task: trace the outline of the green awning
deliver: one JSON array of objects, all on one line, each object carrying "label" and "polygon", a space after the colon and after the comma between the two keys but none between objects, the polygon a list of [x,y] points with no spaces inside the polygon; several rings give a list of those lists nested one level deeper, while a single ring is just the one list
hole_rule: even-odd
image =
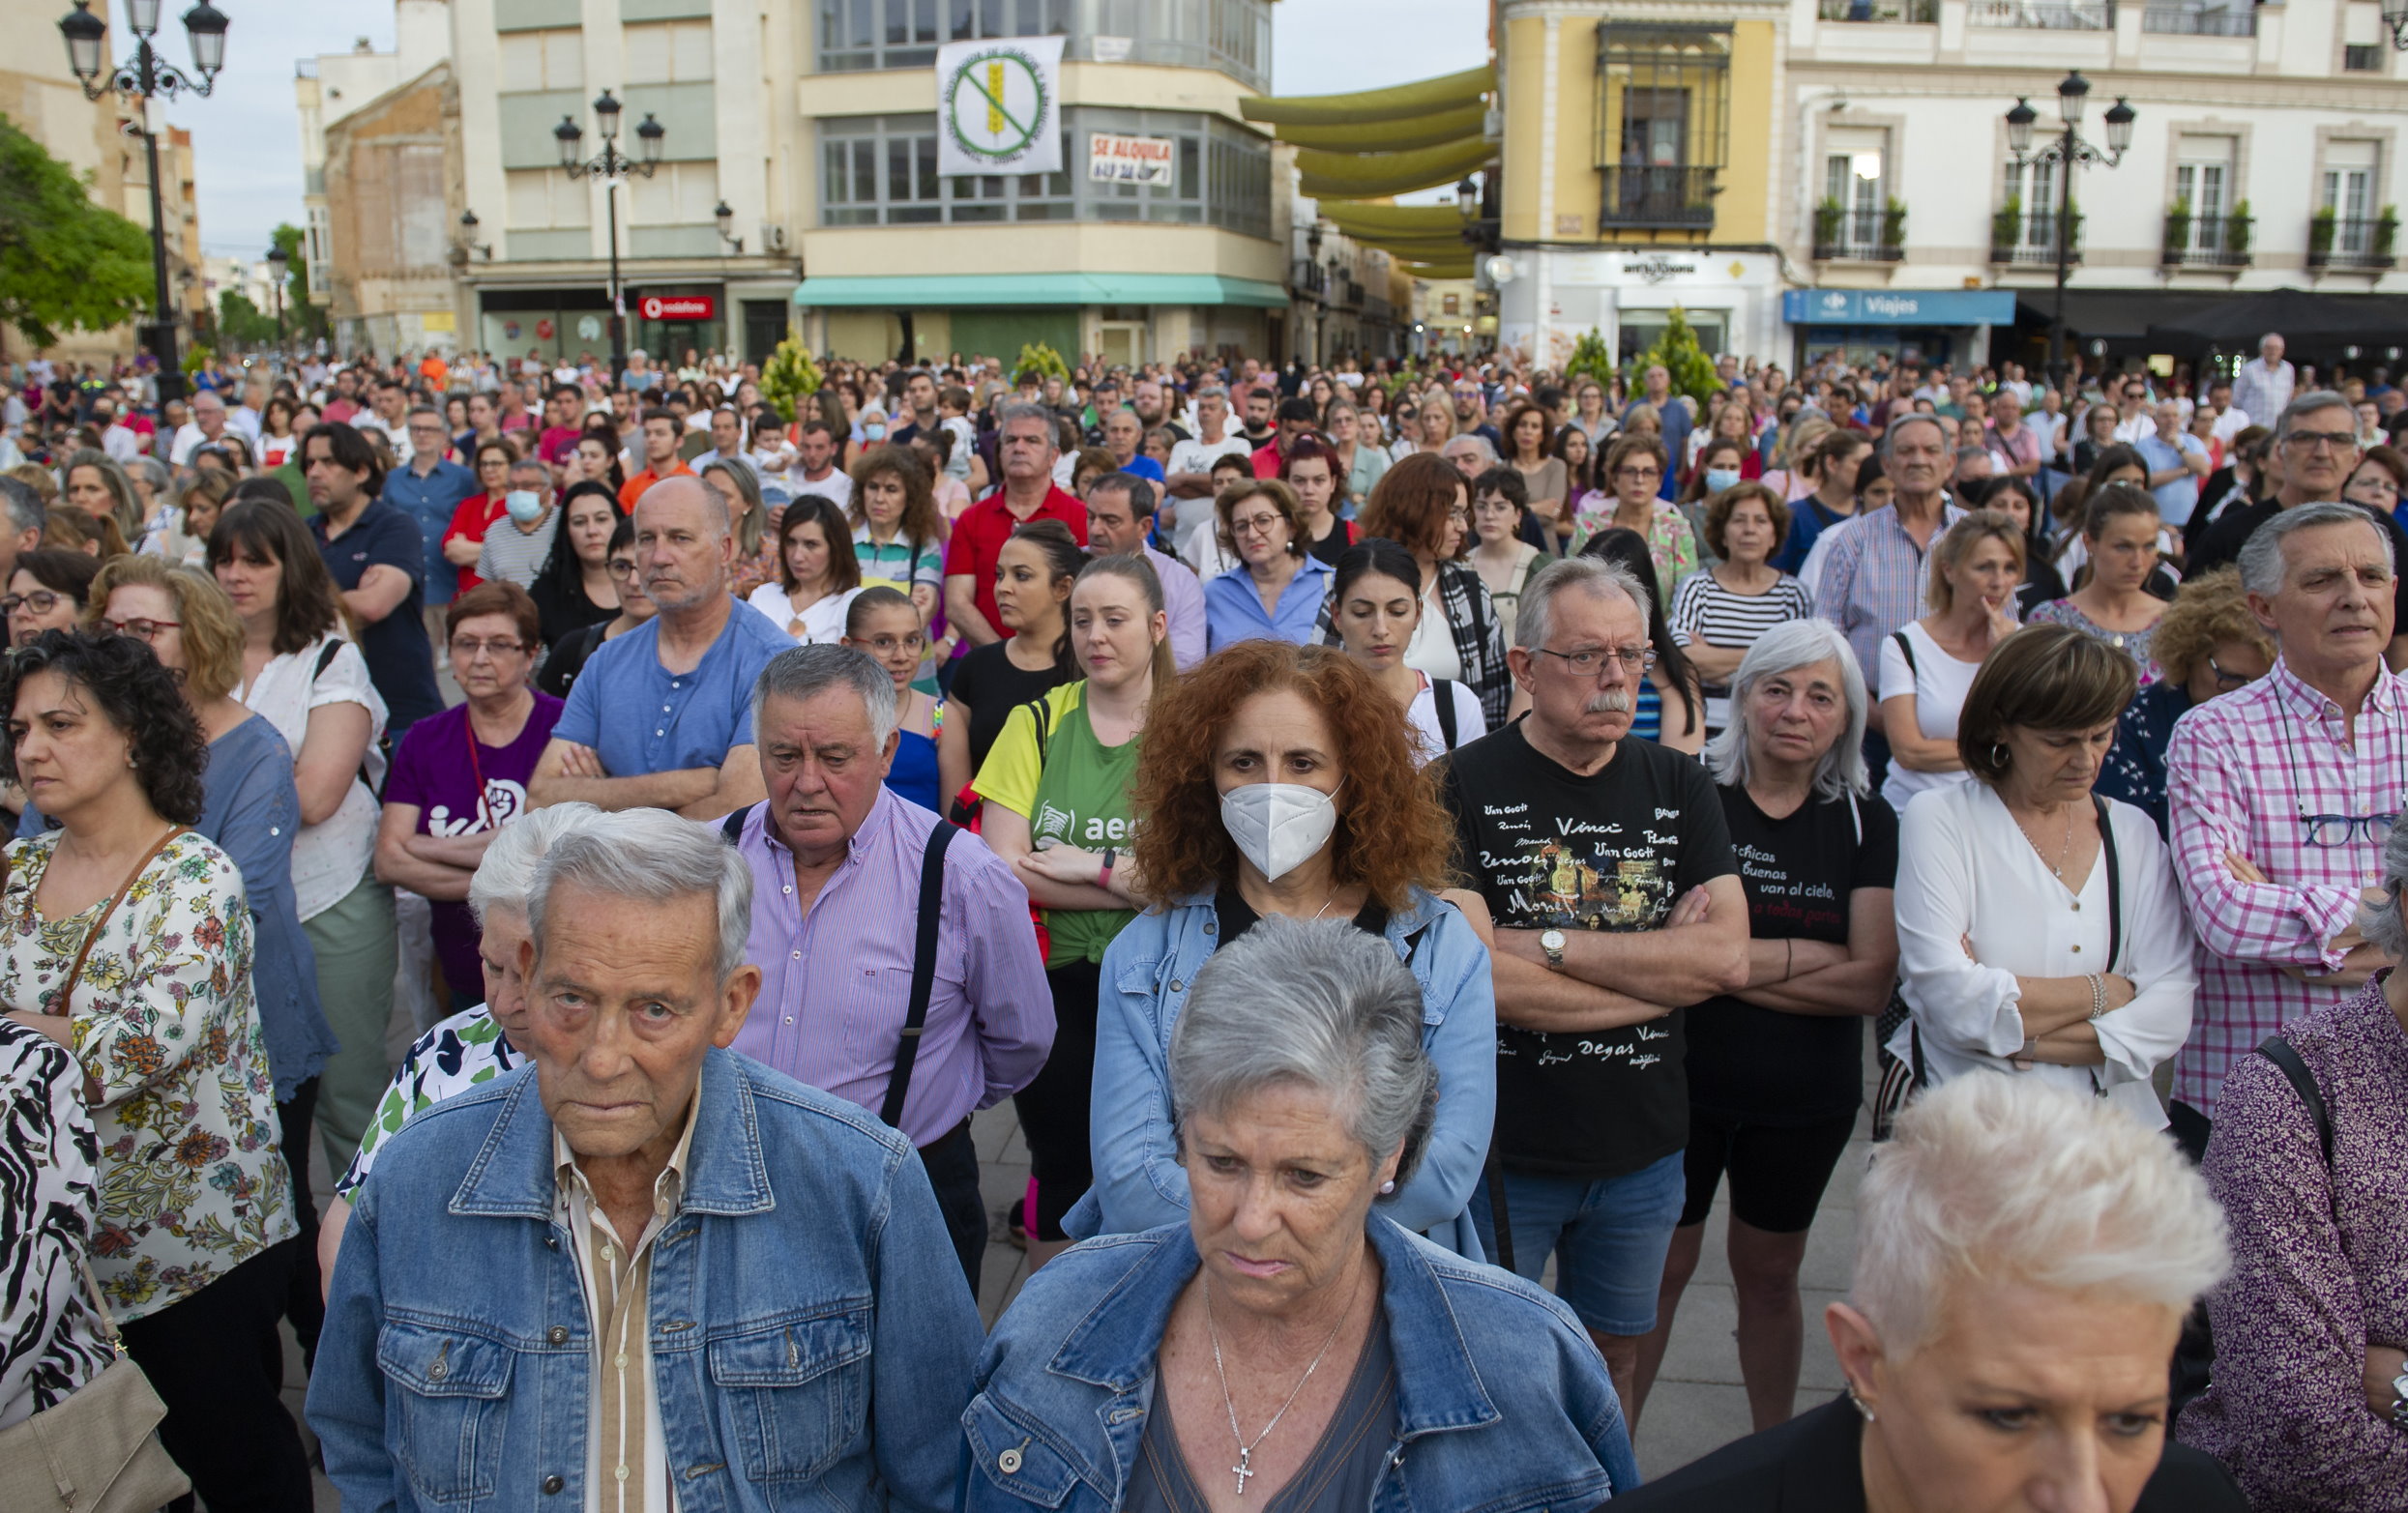
[{"label": "green awning", "polygon": [[1276,283],[1206,274],[1118,273],[1053,273],[941,276],[858,276],[807,277],[796,289],[793,302],[800,306],[825,308],[865,307],[885,309],[1002,306],[1227,306],[1282,309],[1290,304],[1286,291]]},{"label": "green awning", "polygon": [[1316,199],[1327,197],[1366,197],[1403,193],[1449,184],[1481,167],[1497,155],[1496,145],[1478,136],[1439,146],[1394,153],[1343,154],[1299,149],[1296,155],[1301,192]]},{"label": "green awning", "polygon": [[1495,86],[1490,68],[1483,66],[1461,73],[1373,91],[1306,97],[1249,97],[1240,100],[1239,110],[1246,120],[1280,126],[1334,126],[1407,120],[1472,103]]}]

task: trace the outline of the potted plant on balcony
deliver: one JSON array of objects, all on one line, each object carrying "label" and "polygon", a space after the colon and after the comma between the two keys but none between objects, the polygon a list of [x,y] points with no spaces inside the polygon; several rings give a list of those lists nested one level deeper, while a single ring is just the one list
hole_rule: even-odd
[{"label": "potted plant on balcony", "polygon": [[1884,255],[1893,258],[1902,255],[1907,212],[1903,202],[1893,195],[1886,199],[1882,216],[1880,246]]},{"label": "potted plant on balcony", "polygon": [[2192,225],[2191,206],[2187,198],[2177,198],[2169,208],[2165,216],[2161,262],[2168,265],[2180,264],[2190,246]]},{"label": "potted plant on balcony", "polygon": [[2335,245],[2336,229],[2336,212],[2330,206],[2316,210],[2311,216],[2308,236],[2308,253],[2311,266],[2319,266],[2329,260]]},{"label": "potted plant on balcony", "polygon": [[2369,251],[2375,259],[2387,263],[2393,258],[2399,223],[2396,206],[2385,205],[2381,211],[2373,228]]},{"label": "potted plant on balcony", "polygon": [[2018,245],[2023,223],[2023,207],[2019,196],[2010,195],[1994,214],[1991,242],[1994,261],[2004,260],[2005,254]]},{"label": "potted plant on balcony", "polygon": [[1814,244],[1817,257],[1832,255],[1838,246],[1845,211],[1838,198],[1826,196],[1817,206],[1814,215]]},{"label": "potted plant on balcony", "polygon": [[2253,217],[2249,202],[2244,199],[2235,203],[2233,210],[2226,222],[2224,244],[2224,250],[2236,261],[2246,262],[2249,251],[2253,229]]}]

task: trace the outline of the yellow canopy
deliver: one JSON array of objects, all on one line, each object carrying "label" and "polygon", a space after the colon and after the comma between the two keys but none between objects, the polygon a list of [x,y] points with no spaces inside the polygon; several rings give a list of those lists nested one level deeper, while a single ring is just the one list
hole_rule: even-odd
[{"label": "yellow canopy", "polygon": [[1400,262],[1398,267],[1409,276],[1428,279],[1460,279],[1473,277],[1475,270],[1472,258],[1468,254],[1458,261],[1445,262]]},{"label": "yellow canopy", "polygon": [[1336,125],[1279,125],[1276,136],[1298,147],[1336,152],[1390,152],[1435,146],[1459,139],[1481,136],[1485,127],[1485,107],[1476,101],[1461,107],[1424,114],[1405,120]]},{"label": "yellow canopy", "polygon": [[1482,167],[1495,153],[1483,136],[1443,145],[1402,152],[1348,154],[1303,149],[1297,153],[1302,193],[1314,198],[1358,198],[1408,192],[1449,183]]},{"label": "yellow canopy", "polygon": [[1452,204],[1406,206],[1375,202],[1332,199],[1320,202],[1320,213],[1346,233],[1360,240],[1375,240],[1382,236],[1410,237],[1454,235],[1461,227],[1460,212]]},{"label": "yellow canopy", "polygon": [[1307,97],[1248,97],[1240,101],[1240,112],[1246,119],[1275,126],[1338,126],[1384,122],[1411,121],[1429,114],[1473,103],[1494,87],[1490,69],[1484,65],[1462,73],[1372,91]]}]

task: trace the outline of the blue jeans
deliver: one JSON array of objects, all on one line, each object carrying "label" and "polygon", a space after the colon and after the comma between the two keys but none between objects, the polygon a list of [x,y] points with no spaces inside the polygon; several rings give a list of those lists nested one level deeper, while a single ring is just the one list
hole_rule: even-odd
[{"label": "blue jeans", "polygon": [[[1550,1255],[1558,1259],[1556,1292],[1592,1332],[1612,1335],[1642,1336],[1654,1328],[1666,1251],[1687,1199],[1684,1153],[1676,1152],[1633,1173],[1600,1180],[1503,1171],[1506,1215],[1512,1233],[1513,1271],[1538,1283]],[[1499,1257],[1487,1177],[1483,1178],[1468,1207],[1488,1255]]]}]

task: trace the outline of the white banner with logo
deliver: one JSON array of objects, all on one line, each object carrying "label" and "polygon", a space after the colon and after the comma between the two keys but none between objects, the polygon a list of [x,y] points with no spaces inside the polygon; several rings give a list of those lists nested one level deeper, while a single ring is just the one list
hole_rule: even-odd
[{"label": "white banner with logo", "polygon": [[952,43],[938,48],[936,63],[939,96],[938,172],[945,175],[1052,172],[1063,170],[1059,102],[1063,36]]},{"label": "white banner with logo", "polygon": [[1170,189],[1175,189],[1175,141],[1167,138],[1123,135],[1096,132],[1089,137],[1088,178],[1097,182],[1158,186]]}]

